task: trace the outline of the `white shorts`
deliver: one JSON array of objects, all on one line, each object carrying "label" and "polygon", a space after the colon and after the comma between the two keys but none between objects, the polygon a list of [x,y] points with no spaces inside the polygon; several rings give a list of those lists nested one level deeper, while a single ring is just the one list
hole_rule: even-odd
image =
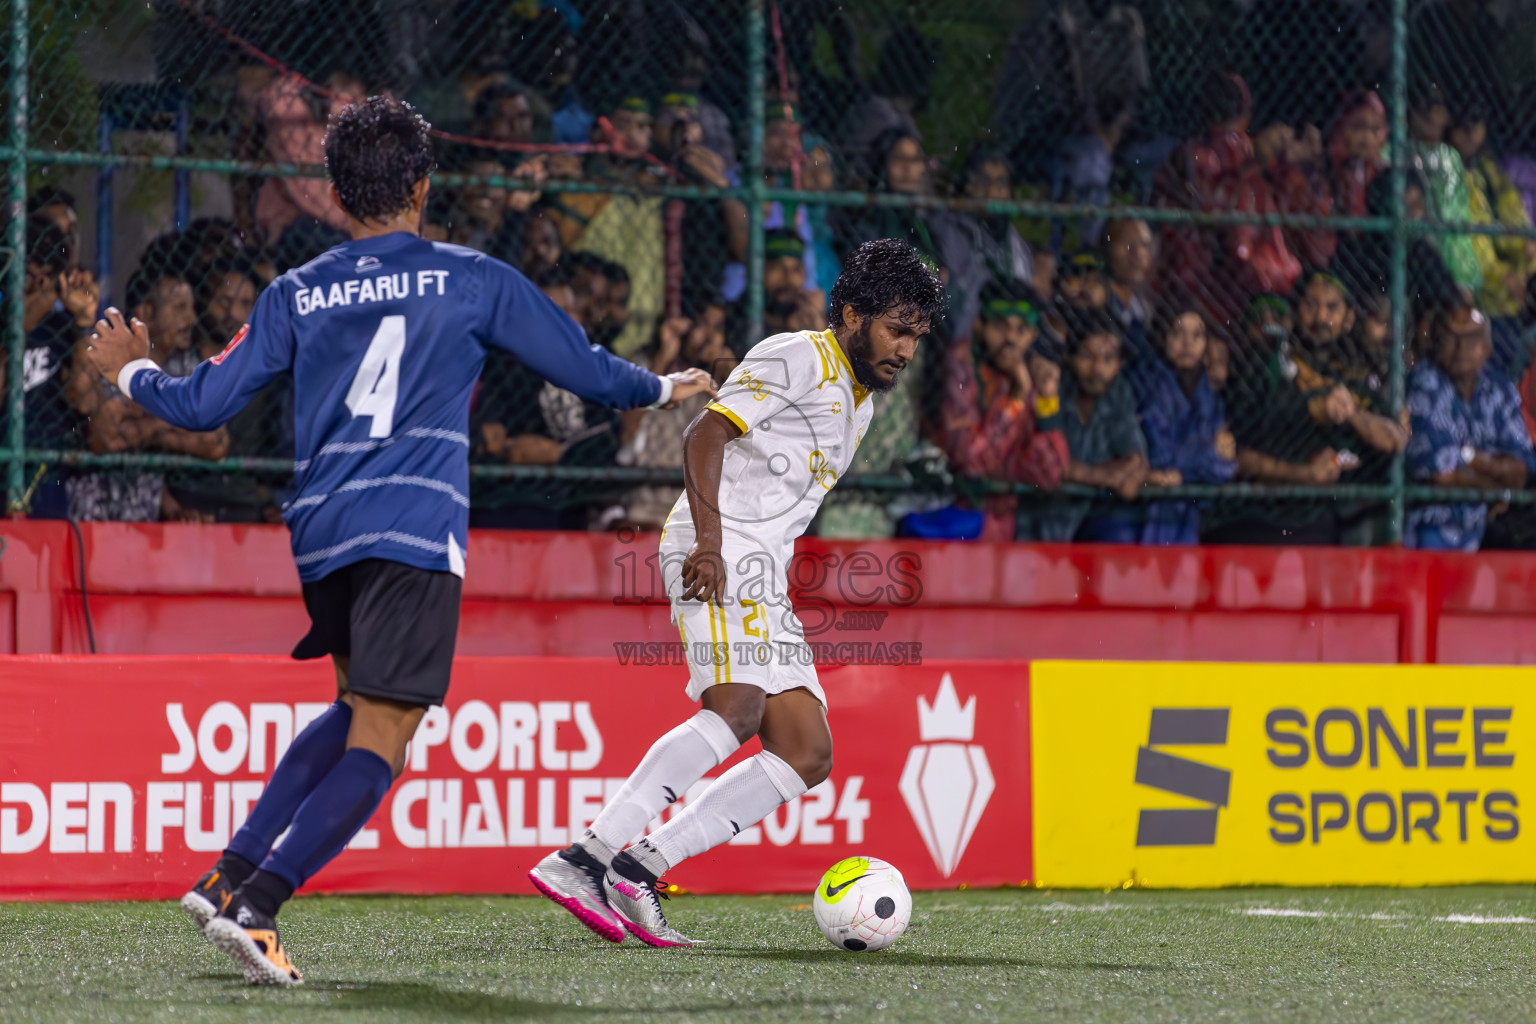
[{"label": "white shorts", "polygon": [[726,552],[727,595],[723,602],[682,601],[681,556],[663,550],[661,566],[674,624],[678,627],[689,672],[688,697],[697,703],[711,686],[730,682],[754,685],[772,695],[801,687],[808,690],[826,707],[826,697],[818,679],[812,649],[804,640],[803,630],[782,587],[776,589],[776,596],[766,597],[756,590],[758,600],[733,593],[730,552]]}]

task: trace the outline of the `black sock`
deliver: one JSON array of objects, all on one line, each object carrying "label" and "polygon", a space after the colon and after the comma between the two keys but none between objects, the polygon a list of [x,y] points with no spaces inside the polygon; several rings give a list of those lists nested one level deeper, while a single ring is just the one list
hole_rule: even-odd
[{"label": "black sock", "polygon": [[590,870],[602,870],[604,865],[579,844],[575,844],[559,852],[564,860]]},{"label": "black sock", "polygon": [[237,889],[257,870],[257,866],[238,854],[225,851],[216,864],[214,870],[222,875],[232,889]]},{"label": "black sock", "polygon": [[268,871],[256,869],[240,887],[239,894],[245,898],[255,910],[269,917],[275,917],[281,906],[293,895],[293,889],[284,879]]},{"label": "black sock", "polygon": [[647,871],[631,853],[626,850],[616,855],[611,865],[612,870],[631,881],[650,886],[656,882],[658,876],[654,875]]}]

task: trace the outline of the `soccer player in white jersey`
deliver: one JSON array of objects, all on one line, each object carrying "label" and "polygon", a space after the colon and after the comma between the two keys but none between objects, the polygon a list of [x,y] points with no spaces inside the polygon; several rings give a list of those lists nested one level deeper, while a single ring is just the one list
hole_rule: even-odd
[{"label": "soccer player in white jersey", "polygon": [[[827,778],[833,761],[825,695],[788,595],[787,571],[796,541],[851,461],[874,412],[871,394],[890,391],[942,307],[943,287],[937,273],[905,241],[881,238],[851,252],[831,295],[831,328],[777,335],[755,346],[706,410],[689,427],[685,442],[685,490],[669,516],[660,544],[663,580],[688,657],[688,695],[703,705],[698,713],[659,739],[579,841],[544,858],[529,874],[534,886],[604,938],[618,943],[626,931],[652,946],[689,946],[693,941],[668,925],[659,902],[658,878],[683,860],[719,845]],[[642,840],[648,821],[755,735],[763,750],[729,770],[661,828]]]}]

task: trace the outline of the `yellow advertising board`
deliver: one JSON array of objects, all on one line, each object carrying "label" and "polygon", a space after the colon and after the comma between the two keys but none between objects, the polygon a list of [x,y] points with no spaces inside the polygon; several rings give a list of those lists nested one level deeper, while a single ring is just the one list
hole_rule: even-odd
[{"label": "yellow advertising board", "polygon": [[1242,885],[1412,885],[1536,881],[1536,850],[1526,818],[1536,804],[1536,670],[1523,668],[1036,662],[1031,665],[1034,877],[1040,886],[1101,888],[1126,884],[1184,888]]}]

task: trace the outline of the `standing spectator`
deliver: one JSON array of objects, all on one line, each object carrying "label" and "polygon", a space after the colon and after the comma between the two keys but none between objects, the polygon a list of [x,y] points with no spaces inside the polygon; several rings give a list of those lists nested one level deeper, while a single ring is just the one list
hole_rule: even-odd
[{"label": "standing spectator", "polygon": [[[911,137],[921,151],[921,136],[915,117],[927,105],[937,42],[909,24],[891,32],[884,41],[875,72],[865,88],[863,97],[850,104],[844,114],[836,137],[844,147],[855,176],[872,180],[880,178],[889,150],[889,142],[882,139],[894,133]],[[893,186],[888,191],[903,191]]]},{"label": "standing spectator", "polygon": [[[1040,302],[1027,285],[1006,279],[989,284],[983,293],[972,329],[954,341],[946,355],[944,399],[940,432],[945,451],[955,472],[970,476],[1032,484],[1049,491],[1058,488],[1069,456],[1060,418],[1060,367],[1031,351],[1039,337]],[[980,540],[1009,541],[1015,538],[1018,500],[1014,495],[993,495],[983,500],[984,523]]]},{"label": "standing spectator", "polygon": [[[366,87],[356,77],[338,72],[326,80],[327,95],[318,95],[294,75],[280,75],[256,97],[257,117],[266,130],[266,159],[279,164],[324,165],[324,140],[328,117],[367,95]],[[324,178],[269,177],[257,195],[255,219],[268,244],[276,246],[289,228],[312,231],[315,223],[326,226],[339,242],[346,227],[346,214],[331,200],[329,182]]]},{"label": "standing spectator", "polygon": [[[1067,372],[1063,375],[1060,387],[1062,426],[1070,456],[1061,478],[1066,482],[1104,488],[1125,502],[1135,501],[1148,474],[1147,448],[1137,420],[1135,396],[1121,375],[1123,342],[1117,323],[1105,312],[1090,309],[1069,316]],[[1084,501],[1058,502],[1029,523],[1021,521],[1019,529],[1033,533],[1032,539],[1062,542],[1074,539],[1090,542],[1137,543],[1140,529],[1136,513],[1118,510],[1090,515],[1091,504]]]},{"label": "standing spectator", "polygon": [[[1530,229],[1531,221],[1518,193],[1489,148],[1486,115],[1476,103],[1465,103],[1448,133],[1448,140],[1461,158],[1466,171],[1471,221],[1475,224],[1497,224],[1514,229]],[[1536,241],[1519,237],[1476,235],[1470,238],[1481,271],[1483,284],[1478,296],[1479,306],[1493,317],[1511,317],[1517,313],[1525,295],[1526,283],[1536,268]]]},{"label": "standing spectator", "polygon": [[1152,307],[1150,285],[1155,263],[1155,246],[1151,229],[1145,221],[1117,219],[1109,222],[1105,230],[1105,249],[1110,278],[1108,283],[1107,310],[1118,322],[1133,352],[1139,357],[1147,346],[1146,333]]},{"label": "standing spectator", "polygon": [[67,273],[66,287],[59,300],[72,317],[77,329],[86,330],[93,327],[100,311],[100,286],[92,272],[80,265],[78,255],[80,251],[79,225],[75,197],[68,191],[51,186],[44,186],[32,194],[27,201],[28,218],[39,215],[50,220],[64,232],[73,262]]},{"label": "standing spectator", "polygon": [[[667,308],[669,315],[719,301],[724,272],[737,245],[744,255],[748,221],[745,204],[733,199],[716,202],[687,202],[674,198],[665,205],[665,225],[667,248]],[[682,183],[709,188],[726,188],[732,184],[724,157],[705,145],[700,100],[695,93],[666,93],[658,108],[653,135],[653,150],[678,173]]]},{"label": "standing spectator", "polygon": [[[1210,331],[1198,304],[1187,300],[1166,303],[1161,319],[1161,350],[1145,371],[1147,382],[1140,404],[1141,425],[1146,439],[1150,471],[1146,482],[1156,486],[1176,487],[1185,484],[1222,484],[1231,480],[1236,470],[1236,441],[1227,426],[1224,403],[1212,384],[1206,368]],[[1148,506],[1140,540],[1145,544],[1197,544],[1199,539],[1200,505],[1185,501],[1157,501]]]},{"label": "standing spectator", "polygon": [[[263,284],[247,260],[238,260],[212,263],[196,290],[197,317],[196,354],[201,361],[218,356],[246,323]],[[268,482],[246,474],[190,473],[172,477],[168,484],[172,497],[183,509],[220,522],[257,523],[282,523],[278,493]],[[293,447],[292,374],[285,374],[272,381],[225,426],[229,436],[228,454],[233,457],[292,457]]]},{"label": "standing spectator", "polygon": [[[714,305],[703,308],[695,319],[666,319],[659,329],[656,344],[648,354],[650,367],[665,367],[668,373],[691,367],[706,368],[717,381],[726,380],[738,361],[726,342],[724,307]],[[661,410],[625,417],[626,442],[616,458],[619,465],[653,468],[682,468],[684,431],[709,402],[708,395],[699,395],[670,410]],[[624,497],[620,518],[604,524],[605,528],[622,525],[641,530],[661,530],[680,492],[680,487],[646,486],[631,491]]]},{"label": "standing spectator", "polygon": [[1066,310],[1107,310],[1109,299],[1109,286],[1104,273],[1103,261],[1095,252],[1080,252],[1067,259],[1062,266],[1058,277],[1059,305]]},{"label": "standing spectator", "polygon": [[[1414,435],[1406,451],[1411,476],[1435,486],[1505,490],[1523,488],[1536,465],[1531,439],[1521,418],[1519,396],[1506,378],[1486,366],[1493,347],[1486,317],[1465,302],[1436,311],[1431,322],[1432,359],[1415,366],[1409,382],[1408,397]],[[1404,539],[1405,546],[1424,549],[1477,551],[1487,525],[1489,507],[1482,503],[1457,503],[1416,508],[1409,513]]]},{"label": "standing spectator", "polygon": [[[1445,98],[1437,86],[1429,84],[1419,88],[1411,103],[1408,118],[1410,156],[1422,172],[1425,186],[1424,202],[1429,218],[1448,224],[1470,223],[1470,200],[1465,169],[1458,152],[1444,141],[1451,120]],[[1445,234],[1438,236],[1438,246],[1446,266],[1457,285],[1477,292],[1483,286],[1482,275],[1470,235]]]},{"label": "standing spectator", "polygon": [[1328,134],[1327,149],[1335,208],[1338,215],[1356,217],[1367,215],[1367,191],[1387,165],[1388,124],[1384,105],[1376,92],[1369,90],[1358,90],[1347,95]]},{"label": "standing spectator", "polygon": [[[1033,254],[1007,216],[964,212],[942,212],[933,216],[933,232],[940,264],[949,271],[949,287],[960,303],[953,315],[957,323],[968,326],[976,321],[983,291],[991,281],[1030,283],[1033,275]],[[1000,150],[978,144],[971,152],[961,176],[965,197],[980,200],[1008,200],[1012,198],[1011,170]]]},{"label": "standing spectator", "polygon": [[[52,217],[36,213],[27,219],[25,284],[22,298],[25,345],[23,355],[24,429],[27,448],[64,449],[79,447],[84,426],[79,414],[82,391],[90,384],[83,354],[77,359],[78,340],[83,336],[64,307],[68,304],[70,268],[75,260],[68,233]],[[55,467],[42,479],[32,499],[31,514],[40,518],[62,518],[66,516],[65,473]],[[9,366],[9,345],[0,344],[0,394],[10,394],[3,387]],[[9,429],[9,414],[0,416],[0,424]]]},{"label": "standing spectator", "polygon": [[[798,163],[801,175],[800,187],[824,192],[833,188],[833,170],[826,142],[818,142],[821,156],[811,165],[817,151],[809,144],[799,122],[799,109],[791,102],[770,98],[766,103],[763,154],[764,184],[777,188],[795,187],[794,174]],[[819,289],[830,295],[830,285],[822,285],[829,275],[833,284],[840,269],[826,207],[770,201],[764,205],[764,229],[794,232],[804,242],[807,290]],[[730,260],[724,268],[720,293],[729,302],[738,302],[746,290],[747,208],[733,201],[725,206]],[[739,166],[731,173],[730,184],[741,185]]]},{"label": "standing spectator", "polygon": [[[902,128],[894,128],[882,134],[871,145],[875,171],[871,186],[874,191],[911,196],[929,196],[932,190],[928,162],[917,134]],[[910,242],[930,258],[938,258],[938,248],[923,211],[912,207],[877,207],[858,208],[856,213],[843,216],[840,234],[842,248],[846,252],[867,241],[884,237],[898,237]]]}]

